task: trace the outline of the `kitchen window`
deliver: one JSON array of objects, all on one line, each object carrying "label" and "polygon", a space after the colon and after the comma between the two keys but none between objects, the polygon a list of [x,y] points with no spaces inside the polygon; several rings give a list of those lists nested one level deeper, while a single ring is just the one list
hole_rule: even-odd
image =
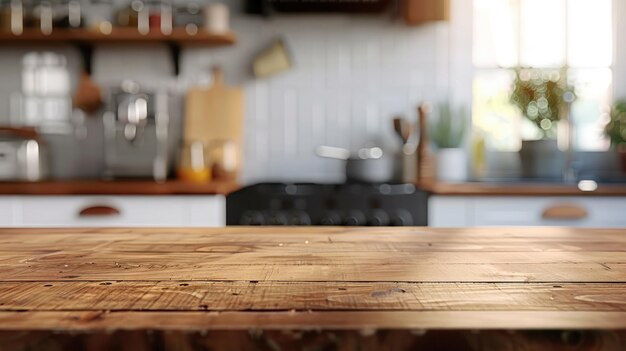
[{"label": "kitchen window", "polygon": [[473,126],[484,138],[489,149],[500,151],[516,151],[520,149],[522,139],[532,139],[536,130],[508,100],[515,76],[515,68],[528,67],[562,72],[569,85],[575,88],[577,99],[572,105],[571,114],[574,131],[574,149],[582,151],[606,151],[610,144],[603,134],[603,127],[607,120],[609,108],[612,100],[613,58],[613,4],[611,0],[474,0],[473,10],[474,16],[473,63],[474,67],[473,90]]}]

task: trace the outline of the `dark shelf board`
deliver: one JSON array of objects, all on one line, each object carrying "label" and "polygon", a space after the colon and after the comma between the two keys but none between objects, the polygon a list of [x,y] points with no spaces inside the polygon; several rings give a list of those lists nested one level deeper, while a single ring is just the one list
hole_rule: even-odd
[{"label": "dark shelf board", "polygon": [[164,34],[155,29],[147,34],[141,34],[134,28],[114,28],[110,34],[104,34],[95,30],[85,29],[54,29],[52,33],[48,35],[42,33],[37,29],[25,29],[23,33],[19,35],[5,32],[0,34],[0,43],[9,44],[25,43],[30,44],[71,43],[91,44],[108,43],[164,43],[182,45],[211,46],[222,46],[231,45],[236,42],[236,36],[232,33],[211,33],[200,30],[195,35],[189,34],[182,28],[175,28],[170,35]]},{"label": "dark shelf board", "polygon": [[213,195],[217,194],[226,195],[239,189],[240,185],[233,181],[215,181],[204,183],[194,183],[173,179],[162,183],[158,183],[152,180],[119,180],[113,181],[91,180],[57,181],[25,182],[0,182],[0,196],[11,195],[32,195],[47,196],[78,195]]},{"label": "dark shelf board", "polygon": [[25,29],[19,36],[8,32],[0,32],[0,45],[27,45],[42,44],[47,45],[61,43],[66,43],[78,46],[81,50],[87,71],[91,73],[91,55],[93,46],[99,44],[129,44],[162,43],[169,46],[174,60],[174,68],[177,76],[180,70],[180,48],[183,46],[212,47],[232,45],[236,43],[236,37],[233,32],[223,33],[211,33],[201,30],[196,34],[188,34],[184,28],[174,28],[171,34],[163,34],[157,29],[152,29],[148,34],[141,34],[134,28],[116,27],[108,34],[89,29],[54,29],[50,35],[44,34],[39,30],[32,28]]}]

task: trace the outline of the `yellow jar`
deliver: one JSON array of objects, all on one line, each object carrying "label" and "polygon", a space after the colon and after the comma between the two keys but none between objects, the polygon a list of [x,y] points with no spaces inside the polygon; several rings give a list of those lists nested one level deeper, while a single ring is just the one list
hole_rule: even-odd
[{"label": "yellow jar", "polygon": [[204,143],[200,141],[194,141],[184,145],[182,151],[177,173],[179,179],[184,181],[200,183],[203,183],[211,181],[212,177],[210,162],[207,158],[206,148]]}]

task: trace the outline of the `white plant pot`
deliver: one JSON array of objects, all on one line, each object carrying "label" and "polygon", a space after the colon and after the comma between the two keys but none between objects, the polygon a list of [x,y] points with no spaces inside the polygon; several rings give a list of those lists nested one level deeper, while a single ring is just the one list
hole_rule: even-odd
[{"label": "white plant pot", "polygon": [[445,149],[440,149],[437,153],[437,176],[438,180],[446,182],[463,182],[468,180],[468,161],[466,151],[461,148],[447,148]]}]

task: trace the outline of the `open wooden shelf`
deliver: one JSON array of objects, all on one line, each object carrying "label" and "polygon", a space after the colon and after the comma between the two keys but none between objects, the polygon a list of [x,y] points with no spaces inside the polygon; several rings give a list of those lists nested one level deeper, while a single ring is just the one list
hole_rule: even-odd
[{"label": "open wooden shelf", "polygon": [[15,44],[19,43],[42,44],[63,42],[87,44],[108,43],[165,43],[183,45],[217,46],[228,45],[233,45],[236,41],[236,36],[232,33],[210,33],[200,29],[197,34],[193,35],[186,32],[184,28],[174,28],[171,34],[163,34],[156,28],[147,34],[141,34],[134,28],[118,28],[113,29],[110,34],[105,34],[96,30],[86,29],[54,29],[52,33],[48,35],[42,33],[37,29],[25,29],[23,33],[19,35],[6,32],[0,34],[0,42],[5,44],[10,43]]},{"label": "open wooden shelf", "polygon": [[494,182],[478,182],[456,183],[434,182],[421,183],[417,186],[436,195],[457,196],[626,196],[626,184],[610,183],[600,183],[595,191],[581,191],[576,184],[562,183],[537,183],[535,182],[525,183],[521,181],[518,183]]},{"label": "open wooden shelf", "polygon": [[163,34],[156,27],[146,34],[139,33],[136,28],[115,27],[109,35],[93,29],[54,29],[51,34],[43,34],[39,29],[31,28],[25,29],[22,34],[17,35],[9,32],[0,32],[0,45],[22,45],[67,43],[77,45],[82,53],[87,71],[91,73],[91,66],[92,46],[99,44],[131,44],[162,43],[169,46],[174,60],[174,69],[177,76],[180,71],[180,50],[182,46],[192,46],[211,47],[232,45],[236,43],[236,37],[232,32],[224,33],[212,33],[199,29],[198,34],[190,34],[183,28],[174,28],[171,34]]},{"label": "open wooden shelf", "polygon": [[7,195],[56,195],[60,196],[67,195],[210,195],[219,194],[226,195],[241,188],[240,184],[234,181],[215,181],[204,183],[192,183],[173,179],[162,183],[158,183],[152,180],[118,180],[114,181],[92,180],[56,181],[26,182],[0,182],[0,196]]}]

